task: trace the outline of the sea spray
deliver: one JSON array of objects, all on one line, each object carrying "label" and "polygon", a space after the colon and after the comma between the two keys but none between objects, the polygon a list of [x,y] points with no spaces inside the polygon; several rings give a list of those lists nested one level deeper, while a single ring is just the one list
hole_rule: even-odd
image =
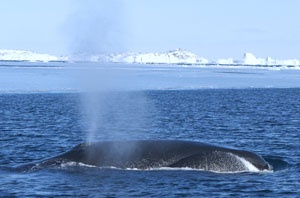
[{"label": "sea spray", "polygon": [[[78,72],[78,79],[82,92],[82,104],[87,133],[87,141],[90,142],[98,140],[113,139],[122,139],[130,137],[130,134],[124,135],[119,134],[124,133],[125,129],[130,129],[134,130],[138,127],[132,127],[133,125],[137,126],[141,122],[137,119],[144,116],[136,116],[130,115],[131,108],[139,104],[138,100],[144,101],[141,96],[140,99],[133,98],[129,99],[129,96],[125,94],[129,87],[128,81],[130,77],[125,70],[119,69],[115,69],[115,65],[105,62],[91,63],[92,57],[101,57],[101,55],[123,51],[127,27],[125,29],[126,17],[124,6],[124,2],[120,0],[88,0],[86,1],[76,1],[72,6],[73,11],[66,23],[66,38],[69,43],[70,48],[70,52],[73,56],[72,60],[82,60],[83,56],[87,62],[80,64]],[[142,115],[143,110],[135,111]]]},{"label": "sea spray", "polygon": [[94,65],[94,67],[81,69],[80,78],[82,89],[81,99],[82,99],[83,118],[85,125],[85,129],[87,132],[86,142],[90,142],[108,140],[124,140],[145,138],[144,133],[145,129],[149,128],[148,117],[149,113],[149,109],[154,109],[148,106],[152,106],[151,101],[147,96],[146,92],[140,91],[136,89],[129,73],[125,71],[120,71],[114,68],[117,65],[110,64],[106,65],[101,62],[96,68],[94,64],[86,63],[86,65]]}]

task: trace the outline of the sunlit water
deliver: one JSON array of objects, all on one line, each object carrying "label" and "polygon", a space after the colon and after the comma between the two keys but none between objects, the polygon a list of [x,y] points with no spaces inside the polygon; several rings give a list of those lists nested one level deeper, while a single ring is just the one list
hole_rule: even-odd
[{"label": "sunlit water", "polygon": [[[208,89],[114,92],[98,96],[100,103],[96,101],[94,110],[84,107],[82,94],[72,93],[23,93],[16,94],[12,93],[0,94],[0,140],[1,144],[0,159],[0,196],[14,196],[21,197],[25,196],[40,197],[71,196],[75,197],[84,196],[98,197],[103,196],[134,196],[138,197],[149,196],[185,196],[190,197],[207,196],[220,197],[229,196],[246,197],[299,197],[300,149],[299,132],[300,126],[300,88],[292,89]],[[109,168],[105,169],[80,165],[66,164],[30,172],[11,171],[11,167],[51,157],[66,151],[90,138],[95,141],[108,140],[143,139],[179,139],[192,140],[251,151],[263,156],[274,168],[273,172],[214,173],[197,170],[183,169],[123,170]],[[90,124],[95,124],[91,129]]]},{"label": "sunlit water", "polygon": [[49,92],[62,92],[85,91],[88,89],[100,89],[147,90],[163,90],[170,89],[177,90],[181,89],[234,88],[292,88],[299,87],[300,83],[300,69],[287,69],[283,67],[276,68],[270,67],[242,67],[234,66],[230,67],[220,66],[174,65],[115,64],[101,63],[59,63],[51,62],[47,63],[5,62],[0,62],[0,93]]}]

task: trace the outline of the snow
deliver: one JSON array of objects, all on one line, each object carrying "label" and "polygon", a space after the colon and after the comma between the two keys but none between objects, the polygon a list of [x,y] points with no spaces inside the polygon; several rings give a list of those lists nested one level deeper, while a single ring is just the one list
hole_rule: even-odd
[{"label": "snow", "polygon": [[243,60],[241,63],[241,64],[248,65],[264,65],[268,66],[273,65],[292,66],[300,66],[300,61],[295,59],[282,60],[274,59],[270,58],[272,57],[260,58],[256,58],[253,54],[248,52],[249,53],[245,53],[244,56]]},{"label": "snow", "polygon": [[210,60],[206,59],[188,51],[181,49],[170,51],[163,53],[130,53],[112,54],[108,56],[93,56],[90,60],[97,62],[105,61],[117,63],[127,63],[132,64],[130,63],[141,64],[170,64],[193,65],[208,65],[237,66],[235,65],[242,66],[280,66],[285,67],[289,66],[300,69],[300,61],[296,59],[290,59],[284,60],[274,59],[270,57],[262,58],[258,58],[253,54],[248,52],[244,54],[243,58],[241,59],[226,58],[214,60]]},{"label": "snow", "polygon": [[87,62],[109,62],[116,63],[139,64],[158,64],[181,65],[194,65],[203,66],[207,65],[212,66],[212,65],[219,66],[249,66],[277,68],[285,68],[300,69],[300,61],[296,59],[288,59],[286,60],[274,59],[270,57],[262,58],[258,58],[253,54],[249,52],[244,53],[244,56],[240,59],[227,58],[223,58],[215,60],[209,60],[205,58],[183,49],[178,49],[165,52],[155,53],[129,53],[107,54],[97,54],[91,55],[87,54],[75,55],[68,57],[59,57],[51,55],[35,53],[30,51],[14,50],[0,50],[0,61],[20,61],[41,62],[58,61]]},{"label": "snow", "polygon": [[253,54],[249,53],[245,53],[244,56],[242,64],[249,65],[263,65],[264,63],[264,59],[258,58],[256,58]]},{"label": "snow", "polygon": [[[198,56],[192,53],[182,49],[178,49],[170,51],[163,53],[128,53],[114,54],[110,55],[105,59],[111,61],[109,62],[120,63],[128,63],[149,64],[207,64],[208,60],[204,58]],[[103,57],[99,56],[97,60],[96,56],[92,56],[90,60],[95,61],[99,61],[103,60]]]},{"label": "snow", "polygon": [[29,51],[19,50],[0,50],[0,60],[3,61],[24,61],[37,62],[37,61],[41,62],[58,61],[67,61],[67,58],[65,57],[59,57],[51,55],[45,54],[40,54]]},{"label": "snow", "polygon": [[233,58],[229,58],[227,59],[218,59],[216,62],[216,64],[225,65],[230,65],[234,64],[234,62]]},{"label": "snow", "polygon": [[71,57],[58,57],[45,54],[40,54],[28,51],[12,50],[0,50],[0,81],[0,93],[23,92],[65,92],[82,91],[86,90],[85,84],[94,84],[95,89],[149,90],[182,89],[232,88],[267,88],[271,87],[280,88],[290,88],[299,87],[300,83],[300,67],[299,60],[294,59],[282,60],[274,59],[270,57],[262,58],[258,58],[252,53],[245,53],[243,58],[239,60],[231,58],[227,58],[210,61],[195,54],[181,49],[161,53],[124,53],[104,55],[88,55],[76,56],[76,61]]}]

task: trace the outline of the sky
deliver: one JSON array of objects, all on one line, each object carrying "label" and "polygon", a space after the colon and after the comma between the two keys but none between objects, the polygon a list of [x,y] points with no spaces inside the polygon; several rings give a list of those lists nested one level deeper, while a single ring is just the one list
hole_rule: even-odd
[{"label": "sky", "polygon": [[251,52],[258,57],[269,57],[281,59],[300,58],[300,1],[296,0],[225,0],[96,0],[11,0],[7,1],[1,0],[0,5],[0,49],[8,49],[29,50],[40,53],[46,53],[56,55],[66,55],[80,53],[95,54],[117,52],[163,52],[179,48],[185,49],[208,59],[227,58],[242,58],[244,52]]}]

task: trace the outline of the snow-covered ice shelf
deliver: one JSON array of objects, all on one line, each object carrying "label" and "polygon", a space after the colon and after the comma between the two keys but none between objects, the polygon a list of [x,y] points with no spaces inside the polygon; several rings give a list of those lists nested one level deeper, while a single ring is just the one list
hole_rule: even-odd
[{"label": "snow-covered ice shelf", "polygon": [[65,57],[59,57],[51,55],[45,54],[33,53],[35,52],[20,50],[0,50],[0,60],[3,61],[22,61],[37,62],[41,62],[60,61],[67,61],[67,58]]},{"label": "snow-covered ice shelf", "polygon": [[236,60],[232,58],[219,59],[215,60],[209,60],[186,50],[180,49],[170,51],[161,53],[123,53],[103,55],[86,55],[82,56],[70,57],[70,60],[80,61],[103,62],[123,63],[146,64],[168,64],[191,65],[208,65],[231,66],[264,66],[283,67],[287,67],[300,68],[300,61],[296,59],[290,59],[284,60],[274,59],[270,57],[263,58],[259,58],[255,57],[252,53],[244,53],[244,56],[240,59]]},{"label": "snow-covered ice shelf", "polygon": [[300,61],[296,59],[291,59],[283,60],[275,59],[270,57],[262,58],[258,58],[251,53],[244,53],[244,56],[240,59],[226,58],[214,60],[209,60],[205,58],[183,49],[178,49],[174,50],[160,53],[126,53],[104,54],[83,54],[71,55],[68,57],[59,57],[51,55],[35,53],[30,51],[12,50],[0,50],[0,61],[18,61],[41,62],[50,62],[56,61],[69,62],[67,61],[76,62],[109,62],[116,63],[139,64],[166,64],[173,65],[171,64],[180,65],[213,66],[249,66],[281,68],[287,68],[300,69]]}]

